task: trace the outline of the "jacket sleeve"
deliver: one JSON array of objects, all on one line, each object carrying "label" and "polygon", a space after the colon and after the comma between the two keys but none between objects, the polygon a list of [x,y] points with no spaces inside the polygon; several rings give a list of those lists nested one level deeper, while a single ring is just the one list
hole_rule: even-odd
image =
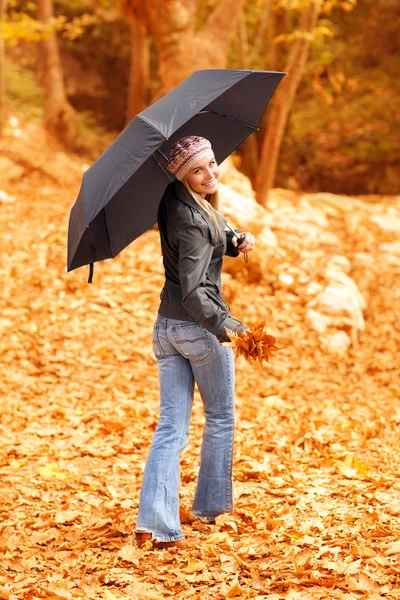
[{"label": "jacket sleeve", "polygon": [[229,341],[224,328],[233,330],[245,328],[241,322],[231,317],[227,308],[222,302],[218,302],[218,297],[213,298],[205,286],[207,274],[213,251],[213,247],[208,236],[208,230],[197,225],[190,224],[177,232],[179,251],[178,269],[179,273],[183,307],[196,321],[216,336],[221,341]]},{"label": "jacket sleeve", "polygon": [[[237,257],[239,254],[239,250],[233,245],[232,240],[232,239],[234,235],[231,231],[227,230],[223,230],[226,236],[227,248],[225,255],[229,256],[230,257]],[[237,234],[241,233],[241,231],[235,229],[235,230]]]}]

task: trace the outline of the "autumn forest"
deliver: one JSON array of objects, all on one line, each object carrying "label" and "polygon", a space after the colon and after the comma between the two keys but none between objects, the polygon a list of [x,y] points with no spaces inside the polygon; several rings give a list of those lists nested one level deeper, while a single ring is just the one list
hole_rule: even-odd
[{"label": "autumn forest", "polygon": [[[398,452],[400,425],[400,81],[400,4],[393,0],[165,0],[0,0],[0,600],[119,600],[166,599],[343,600],[400,598],[400,460]],[[235,373],[234,510],[207,524],[192,513],[205,417],[199,389],[195,388],[189,440],[180,457],[180,517],[184,534],[200,538],[196,545],[184,550],[136,544],[135,528],[144,464],[158,422],[160,395],[157,363],[152,344],[152,331],[165,278],[157,224],[147,229],[114,258],[97,262],[93,283],[87,284],[87,267],[67,272],[68,220],[85,174],[135,117],[201,69],[286,72],[255,129],[221,165],[219,210],[236,230],[251,232],[257,241],[248,256],[224,257],[221,292],[232,314],[255,330],[261,322],[277,349],[261,364],[236,350]]]}]

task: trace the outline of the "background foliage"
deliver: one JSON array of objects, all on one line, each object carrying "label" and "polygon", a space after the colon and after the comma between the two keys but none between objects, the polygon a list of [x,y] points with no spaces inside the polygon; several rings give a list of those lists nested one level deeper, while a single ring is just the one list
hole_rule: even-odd
[{"label": "background foliage", "polygon": [[[342,4],[334,10],[325,10],[312,43],[310,56],[290,117],[281,152],[275,185],[308,191],[326,191],[351,194],[393,194],[398,192],[400,179],[399,151],[400,145],[399,135],[400,115],[398,70],[400,66],[400,41],[396,25],[400,18],[400,5],[394,0],[382,0],[378,8],[373,0],[362,0],[350,11],[351,4]],[[120,131],[125,122],[129,77],[130,45],[130,30],[128,20],[114,0],[104,0],[95,3],[88,0],[56,0],[53,26],[58,32],[68,97],[74,108],[83,113],[84,131],[88,134],[92,123],[110,131]],[[232,42],[228,62],[229,68],[283,69],[297,19],[296,2],[281,0],[269,3],[262,0],[246,0],[243,21]],[[29,116],[40,116],[42,109],[42,93],[32,74],[36,67],[38,38],[46,33],[35,19],[36,1],[12,0],[9,5],[5,29],[8,63],[6,73],[8,102]],[[160,83],[157,76],[158,58],[154,43],[150,38],[150,98],[155,99],[160,92]],[[217,0],[200,0],[196,28],[201,30],[209,13],[217,4]],[[261,127],[258,140],[259,144],[266,128]]]}]

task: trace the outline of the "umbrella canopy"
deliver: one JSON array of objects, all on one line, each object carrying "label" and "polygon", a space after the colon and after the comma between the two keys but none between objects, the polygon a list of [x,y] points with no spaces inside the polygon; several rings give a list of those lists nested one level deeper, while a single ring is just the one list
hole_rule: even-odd
[{"label": "umbrella canopy", "polygon": [[156,223],[159,202],[166,187],[175,177],[167,170],[167,157],[170,149],[176,140],[187,135],[201,136],[210,140],[217,161],[221,162],[234,151],[237,146],[256,129],[263,113],[278,84],[285,74],[281,72],[237,70],[202,70],[195,72],[181,84],[147,109],[135,116],[125,129],[84,174],[78,197],[71,210],[68,233],[68,271],[118,255],[121,250]]}]

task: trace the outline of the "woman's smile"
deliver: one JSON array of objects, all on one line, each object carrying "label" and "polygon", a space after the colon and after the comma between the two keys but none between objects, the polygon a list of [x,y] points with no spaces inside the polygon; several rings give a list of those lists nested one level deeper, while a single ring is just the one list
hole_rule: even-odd
[{"label": "woman's smile", "polygon": [[207,183],[203,183],[202,185],[206,187],[208,187],[212,186],[217,183],[217,178],[214,177],[211,181]]}]

